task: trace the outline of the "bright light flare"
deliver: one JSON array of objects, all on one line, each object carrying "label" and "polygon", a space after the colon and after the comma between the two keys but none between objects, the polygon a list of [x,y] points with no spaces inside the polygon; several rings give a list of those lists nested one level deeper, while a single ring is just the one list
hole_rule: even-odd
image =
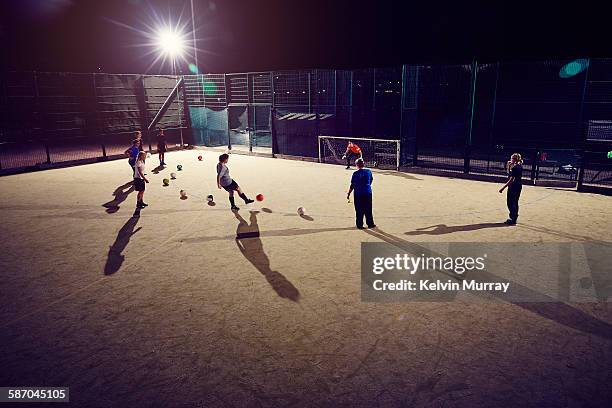
[{"label": "bright light flare", "polygon": [[[132,43],[127,46],[146,50],[138,54],[139,58],[154,58],[144,72],[148,73],[152,68],[157,66],[156,72],[169,72],[166,68],[169,62],[173,74],[178,67],[178,72],[182,72],[181,67],[189,66],[189,72],[199,75],[200,69],[193,63],[196,53],[214,54],[210,50],[194,48],[195,40],[190,39],[195,36],[191,19],[183,17],[186,12],[184,6],[179,16],[161,16],[148,2],[133,0],[142,7],[143,18],[134,26],[118,21],[106,18],[104,19],[118,26],[136,33],[144,41],[137,43]],[[197,39],[203,43],[213,38],[204,38]]]},{"label": "bright light flare", "polygon": [[157,32],[156,39],[156,45],[161,52],[166,55],[173,59],[179,57],[183,55],[186,46],[185,41],[180,33],[169,28],[165,28]]}]

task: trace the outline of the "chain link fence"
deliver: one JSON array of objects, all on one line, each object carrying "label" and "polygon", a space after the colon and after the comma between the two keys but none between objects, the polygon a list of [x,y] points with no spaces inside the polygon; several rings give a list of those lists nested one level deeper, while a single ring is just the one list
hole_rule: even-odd
[{"label": "chain link fence", "polygon": [[[136,130],[142,130],[146,148],[156,147],[154,136],[146,133],[147,126],[158,111],[176,84],[177,77],[171,76],[27,72],[23,73],[12,72],[3,75],[1,84],[2,98],[0,102],[0,170],[9,171],[58,164],[123,157],[123,153],[131,144]],[[189,127],[180,96],[171,105],[157,126],[165,129],[167,143],[171,146],[182,145],[181,133]]]},{"label": "chain link fence", "polygon": [[[581,59],[517,63],[479,62],[456,65],[419,65],[351,70],[303,70],[224,74],[185,75],[183,87],[160,122],[171,144],[189,144],[226,147],[233,150],[289,156],[315,160],[318,154],[317,136],[323,135],[401,140],[401,165],[425,171],[465,174],[504,176],[508,157],[516,151],[524,156],[526,173],[532,180],[558,181],[577,183],[579,187],[612,187],[612,160],[607,157],[612,148],[612,59]],[[44,73],[7,73],[2,77],[0,164],[2,170],[78,160],[90,160],[120,155],[129,144],[134,130],[146,128],[178,81],[175,76]]]}]

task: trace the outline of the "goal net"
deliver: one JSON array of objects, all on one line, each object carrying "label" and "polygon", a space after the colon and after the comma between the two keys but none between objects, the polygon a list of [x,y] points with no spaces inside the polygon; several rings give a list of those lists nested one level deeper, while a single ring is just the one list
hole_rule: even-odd
[{"label": "goal net", "polygon": [[[342,164],[346,165],[348,160],[344,159],[348,144],[350,142],[360,147],[363,158],[367,167],[376,167],[384,169],[392,169],[399,170],[400,150],[400,140],[394,140],[339,137],[333,136],[318,136],[319,162],[323,163]],[[359,155],[349,155],[350,163],[352,167]]]}]

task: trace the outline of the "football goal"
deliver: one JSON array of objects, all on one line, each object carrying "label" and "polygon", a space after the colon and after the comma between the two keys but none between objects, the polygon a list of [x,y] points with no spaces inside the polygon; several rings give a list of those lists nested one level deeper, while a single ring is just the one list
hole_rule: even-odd
[{"label": "football goal", "polygon": [[[350,142],[357,145],[365,162],[366,166],[387,169],[392,169],[399,170],[400,162],[400,141],[396,140],[327,136],[318,136],[318,148],[319,162],[323,163],[342,164],[347,164],[347,149]],[[359,156],[358,154],[349,154],[348,158],[353,166],[354,162]]]}]

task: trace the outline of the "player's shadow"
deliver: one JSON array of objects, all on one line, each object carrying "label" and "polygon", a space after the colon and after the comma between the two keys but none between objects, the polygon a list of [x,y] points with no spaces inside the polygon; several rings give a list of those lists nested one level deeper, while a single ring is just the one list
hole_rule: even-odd
[{"label": "player's shadow", "polygon": [[114,243],[113,243],[109,249],[107,259],[104,270],[104,275],[111,275],[118,271],[124,262],[125,257],[122,253],[125,249],[133,235],[141,229],[141,227],[135,228],[140,218],[140,209],[137,208],[132,216],[122,227],[119,231]]},{"label": "player's shadow", "polygon": [[249,223],[236,211],[233,213],[239,222],[236,232],[236,244],[245,258],[265,277],[268,282],[280,297],[289,299],[293,301],[298,301],[300,294],[297,288],[284,276],[280,273],[271,269],[269,257],[265,252],[259,234],[259,227],[257,221],[257,211],[250,211]]},{"label": "player's shadow", "polygon": [[[263,237],[282,237],[306,235],[329,232],[334,232],[354,230],[356,227],[330,227],[326,228],[293,228],[274,230],[258,231],[256,235]],[[187,238],[182,238],[179,242],[188,243],[200,243],[232,239],[236,238],[236,235],[228,235],[224,236],[206,236]],[[239,236],[243,237],[249,235],[249,231],[244,231],[245,232]]]},{"label": "player's shadow", "polygon": [[[485,270],[480,273],[480,280],[491,282],[510,282],[516,296],[525,299],[539,299],[539,302],[521,302],[513,301],[510,295],[501,293],[493,295],[502,300],[565,326],[585,333],[589,333],[607,339],[612,339],[612,325],[568,304],[559,301],[524,285],[497,276]],[[444,254],[440,254],[425,247],[385,232],[378,227],[373,229],[367,229],[361,230],[366,233],[405,251],[418,256],[427,256],[444,257]]]},{"label": "player's shadow", "polygon": [[593,237],[581,235],[569,233],[562,231],[555,230],[541,226],[533,225],[518,224],[517,226],[520,228],[529,230],[540,233],[543,233],[564,238],[570,241],[578,241],[595,242],[599,241]]},{"label": "player's shadow", "polygon": [[163,165],[159,165],[153,169],[152,172],[154,174],[159,174],[159,172],[165,168]]},{"label": "player's shadow", "polygon": [[308,215],[304,214],[300,214],[299,216],[303,219],[309,221],[314,221],[314,218]]},{"label": "player's shadow", "polygon": [[114,213],[118,211],[121,203],[125,201],[130,193],[134,191],[133,180],[126,183],[117,187],[113,193],[114,199],[101,205],[106,208],[106,212],[110,214]]},{"label": "player's shadow", "polygon": [[473,231],[482,229],[493,228],[508,227],[508,225],[504,223],[477,223],[479,224],[456,225],[452,226],[448,226],[445,224],[439,224],[431,226],[420,228],[413,231],[405,232],[405,235],[439,235],[448,234],[456,232]]},{"label": "player's shadow", "polygon": [[391,176],[398,177],[410,180],[413,180],[422,181],[423,179],[416,177],[411,174],[399,171],[393,171],[386,170],[382,171],[378,171],[374,174],[390,175]]}]

